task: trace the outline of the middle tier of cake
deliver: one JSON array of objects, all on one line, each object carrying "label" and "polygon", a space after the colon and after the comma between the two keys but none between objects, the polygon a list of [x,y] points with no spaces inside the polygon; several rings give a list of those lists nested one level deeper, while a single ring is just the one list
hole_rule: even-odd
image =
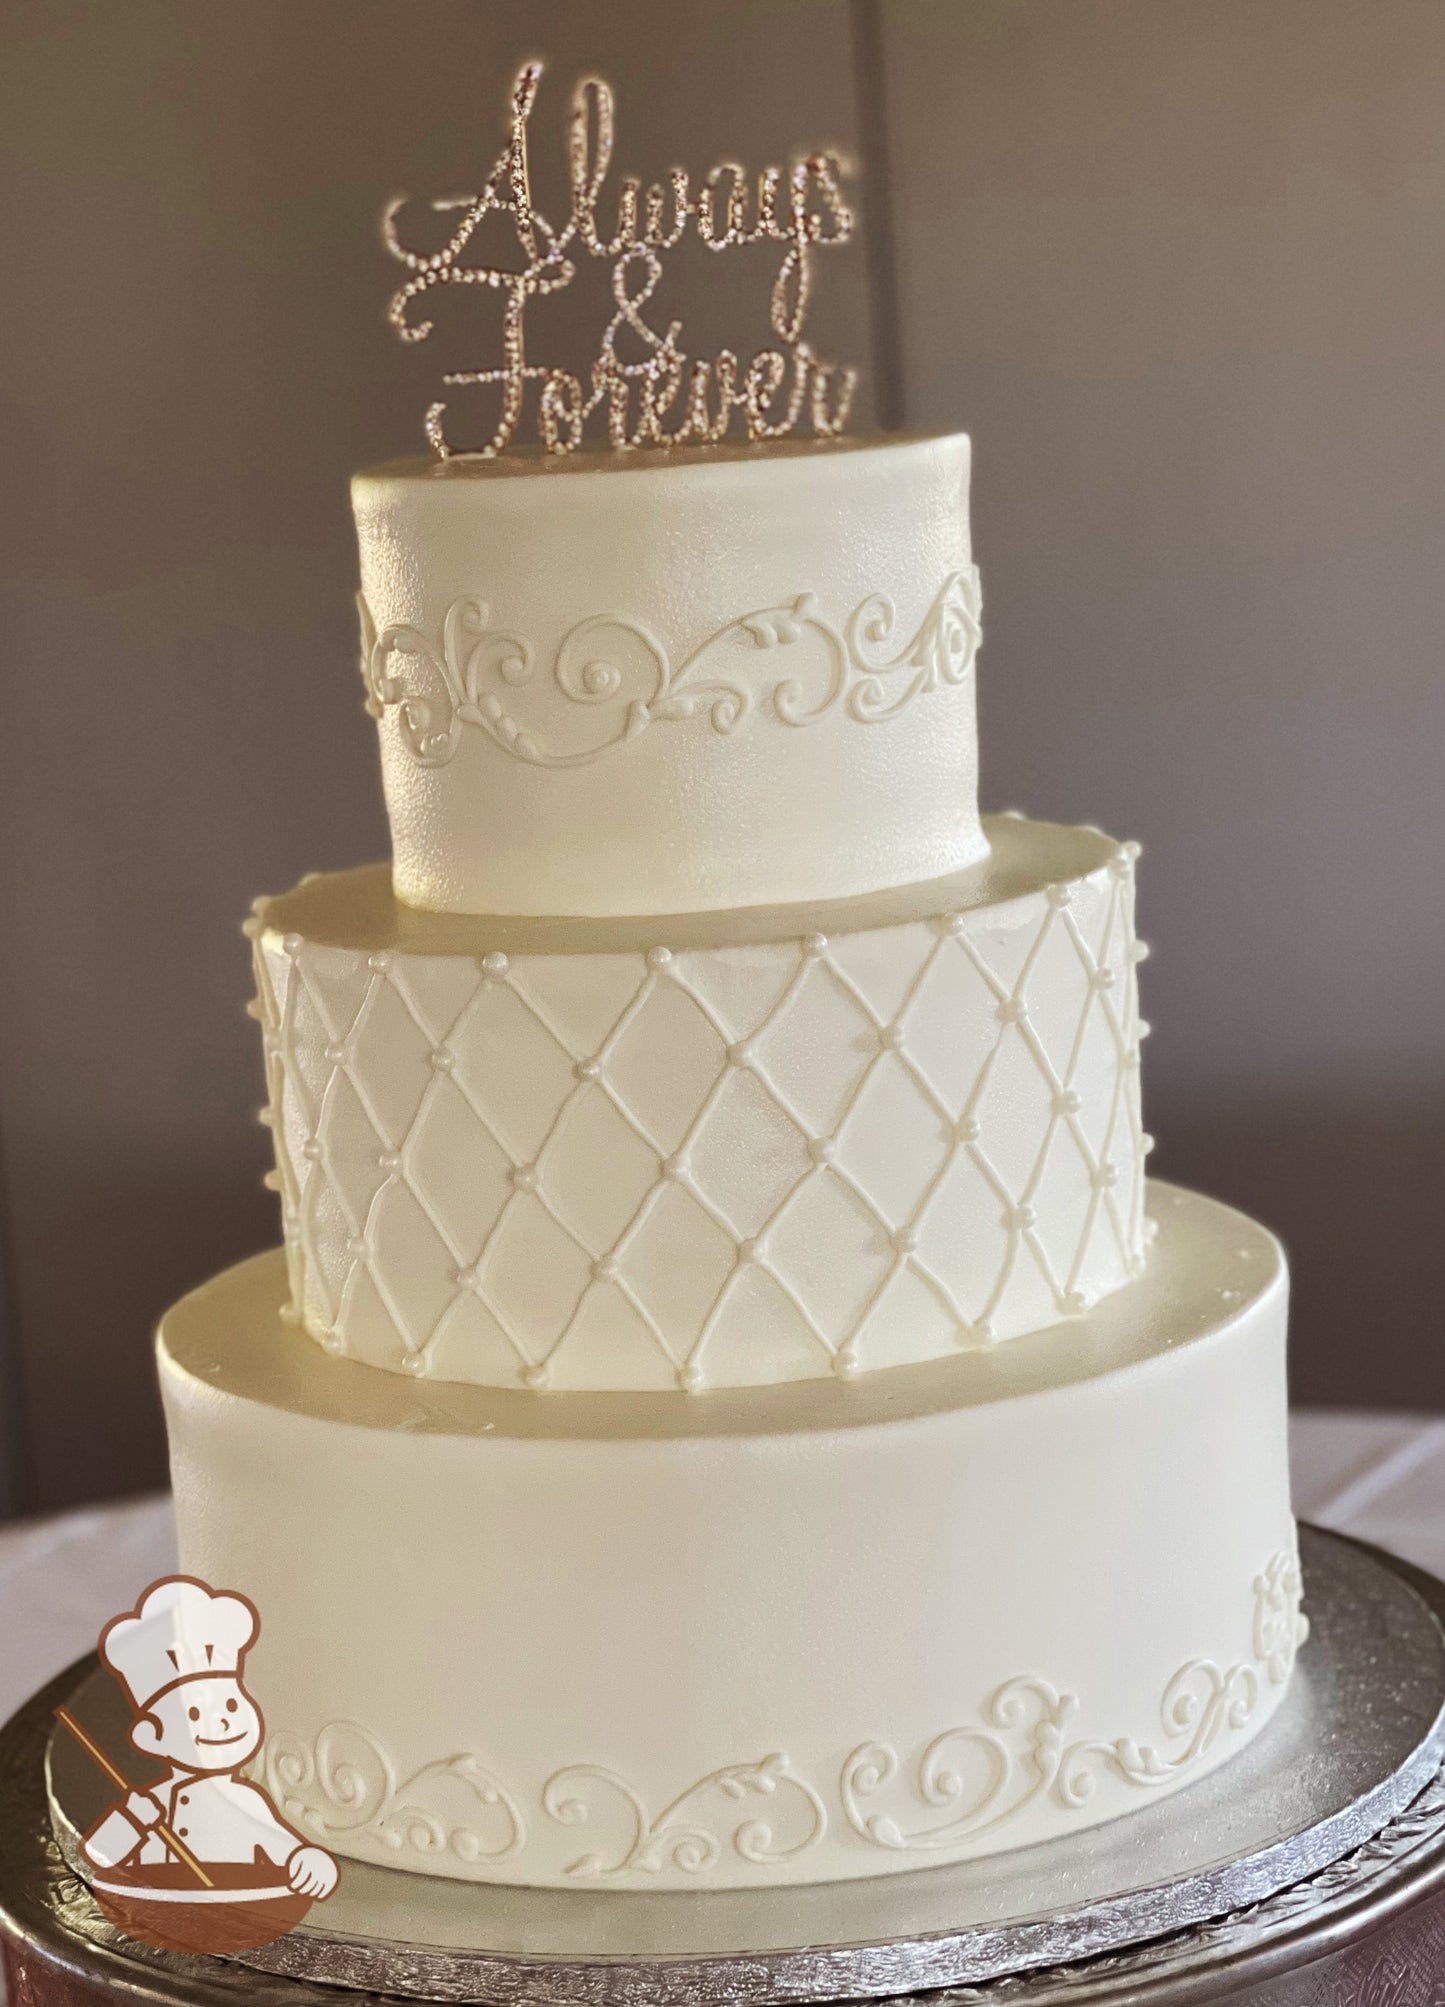
[{"label": "middle tier of cake", "polygon": [[417,912],[397,903],[383,866],[313,880],[257,906],[254,945],[294,1314],[324,1347],[377,1366],[486,1385],[615,1390],[746,1386],[877,1370],[1005,1340],[1082,1312],[1141,1269],[1145,1244],[1132,846],[1085,829],[990,818],[990,859],[955,878],[827,905],[639,921],[491,919]]}]

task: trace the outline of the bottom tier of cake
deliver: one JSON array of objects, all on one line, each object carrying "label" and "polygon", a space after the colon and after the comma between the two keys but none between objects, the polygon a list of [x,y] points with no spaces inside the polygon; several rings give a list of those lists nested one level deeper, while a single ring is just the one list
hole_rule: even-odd
[{"label": "bottom tier of cake", "polygon": [[1079,1319],[995,1349],[842,1382],[709,1394],[538,1394],[410,1380],[323,1354],[280,1319],[287,1281],[279,1252],[246,1262],[185,1300],[164,1321],[159,1344],[184,1569],[255,1600],[262,1624],[247,1673],[269,1722],[261,1774],[283,1814],[338,1854],[470,1879],[542,1885],[682,1887],[820,1881],[914,1869],[1073,1833],[1183,1787],[1244,1747],[1281,1701],[1304,1629],[1286,1471],[1283,1258],[1268,1233],[1218,1204],[1158,1185],[1149,1202],[1159,1229],[1145,1276]]}]

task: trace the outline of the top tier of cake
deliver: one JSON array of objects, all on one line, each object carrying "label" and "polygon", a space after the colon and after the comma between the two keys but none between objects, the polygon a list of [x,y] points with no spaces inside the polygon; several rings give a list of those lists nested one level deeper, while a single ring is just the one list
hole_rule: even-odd
[{"label": "top tier of cake", "polygon": [[979,590],[968,530],[969,441],[958,436],[646,454],[401,463],[360,474],[352,485],[361,556],[363,651],[371,710],[378,716],[397,896],[413,908],[501,915],[668,915],[851,896],[954,874],[987,854],[976,803],[977,756],[973,662],[979,638]]}]

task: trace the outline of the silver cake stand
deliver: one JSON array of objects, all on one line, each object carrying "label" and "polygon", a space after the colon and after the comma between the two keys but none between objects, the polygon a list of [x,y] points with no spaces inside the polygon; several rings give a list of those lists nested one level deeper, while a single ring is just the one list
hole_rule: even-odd
[{"label": "silver cake stand", "polygon": [[669,1894],[492,1889],[346,1862],[339,1892],[294,1932],[239,1962],[150,1952],[119,1935],[100,1915],[80,1873],[76,1836],[100,1811],[95,1777],[53,1728],[52,1708],[65,1701],[102,1729],[108,1707],[123,1731],[114,1683],[88,1658],[37,1696],[0,1737],[0,1932],[14,2007],[80,2007],[107,2000],[347,2007],[347,1998],[505,2003],[506,2007],[705,2007],[931,1994],[936,2007],[975,2003],[1250,2001],[1276,2007],[1354,2000],[1390,2007],[1445,2007],[1445,1585],[1342,1537],[1305,1529],[1302,1560],[1313,1631],[1285,1704],[1259,1739],[1220,1771],[1166,1801],[1080,1836],[961,1866],[813,1888]]}]

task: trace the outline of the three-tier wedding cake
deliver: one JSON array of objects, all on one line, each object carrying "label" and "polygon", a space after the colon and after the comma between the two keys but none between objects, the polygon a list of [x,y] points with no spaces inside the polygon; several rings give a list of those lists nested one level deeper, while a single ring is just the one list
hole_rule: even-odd
[{"label": "three-tier wedding cake", "polygon": [[366,691],[378,724],[395,858],[257,902],[253,938],[285,1248],[241,1264],[177,1306],[159,1338],[184,1568],[254,1599],[263,1623],[248,1669],[269,1724],[262,1773],[281,1810],[338,1854],[472,1880],[672,1888],[822,1881],[914,1869],[1078,1832],[1188,1785],[1245,1746],[1280,1705],[1304,1628],[1285,1465],[1285,1265],[1274,1239],[1235,1211],[1144,1178],[1133,899],[1137,848],[1090,830],[978,814],[974,683],[981,600],[969,543],[967,438],[920,437],[395,464],[357,477]]}]

